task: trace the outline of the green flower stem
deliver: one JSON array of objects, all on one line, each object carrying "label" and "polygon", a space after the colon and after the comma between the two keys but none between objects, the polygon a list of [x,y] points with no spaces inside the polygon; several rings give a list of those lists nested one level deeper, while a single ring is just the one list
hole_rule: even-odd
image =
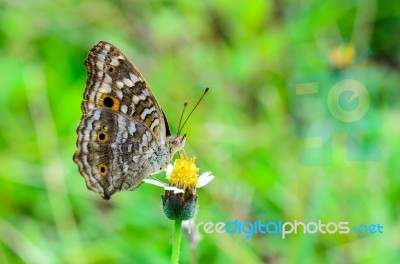
[{"label": "green flower stem", "polygon": [[174,264],[178,264],[179,262],[180,247],[181,237],[181,230],[182,220],[175,220],[174,231],[174,238],[172,252],[171,263]]}]

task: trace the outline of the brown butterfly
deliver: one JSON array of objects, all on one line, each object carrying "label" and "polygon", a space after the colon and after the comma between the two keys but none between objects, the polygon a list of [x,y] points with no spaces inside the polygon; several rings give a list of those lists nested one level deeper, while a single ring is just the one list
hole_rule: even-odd
[{"label": "brown butterfly", "polygon": [[91,190],[100,194],[105,199],[109,199],[116,191],[128,191],[137,188],[142,182],[146,178],[165,169],[175,153],[183,148],[185,143],[185,136],[171,136],[166,118],[161,108],[149,86],[139,71],[118,48],[109,43],[102,41],[92,48],[85,62],[88,74],[87,82],[81,107],[83,113],[78,130],[77,149],[73,158],[86,182],[87,187]]}]

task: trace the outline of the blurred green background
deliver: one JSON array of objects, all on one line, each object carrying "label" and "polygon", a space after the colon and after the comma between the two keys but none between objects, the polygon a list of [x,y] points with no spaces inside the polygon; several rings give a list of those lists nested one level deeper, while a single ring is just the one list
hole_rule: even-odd
[{"label": "blurred green background", "polygon": [[[198,191],[200,205],[196,221],[228,222],[233,220],[254,221],[346,221],[353,225],[378,223],[384,226],[384,234],[293,234],[284,239],[277,235],[256,235],[247,240],[243,234],[207,234],[200,230],[202,238],[193,250],[183,238],[180,262],[189,263],[194,259],[201,263],[393,263],[400,258],[399,194],[400,190],[400,141],[399,74],[400,52],[400,3],[393,1],[275,1],[124,1],[22,1],[2,0],[0,4],[0,149],[0,263],[166,263],[170,261],[172,224],[161,211],[161,189],[145,184],[134,192],[117,193],[110,201],[103,201],[100,196],[88,190],[72,159],[75,149],[76,131],[81,115],[80,106],[86,80],[86,72],[83,62],[92,46],[102,40],[112,43],[121,49],[141,71],[154,91],[169,120],[172,132],[176,133],[180,112],[186,99],[192,107],[207,85],[212,89],[183,130],[188,136],[186,152],[197,157],[200,171],[212,171],[216,177],[210,185]],[[287,81],[294,76],[367,68],[375,69],[378,93],[374,95],[379,103],[380,128],[367,134],[367,140],[379,145],[381,156],[380,160],[354,162],[347,159],[346,135],[340,132],[332,138],[332,164],[325,166],[306,166],[299,161],[299,154],[304,146],[304,140],[296,137],[288,98]],[[301,109],[306,115],[319,109]]]}]

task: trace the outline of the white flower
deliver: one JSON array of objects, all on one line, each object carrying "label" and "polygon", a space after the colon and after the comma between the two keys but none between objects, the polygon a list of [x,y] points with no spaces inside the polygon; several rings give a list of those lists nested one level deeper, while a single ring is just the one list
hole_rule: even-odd
[{"label": "white flower", "polygon": [[[197,173],[198,169],[194,166],[194,159],[189,159],[185,157],[182,157],[175,161],[174,165],[170,164],[167,166],[166,173],[166,178],[168,181],[168,183],[163,182],[156,179],[147,179],[143,180],[143,182],[164,188],[165,190],[174,191],[174,193],[185,193],[185,187],[196,188],[200,188],[208,184],[214,177],[210,172],[206,172],[197,177]],[[190,174],[191,180],[185,184],[181,184],[181,177],[178,180],[170,178],[173,173],[183,175],[183,177]],[[184,188],[178,188],[176,182]]]},{"label": "white flower", "polygon": [[198,176],[198,169],[195,164],[196,157],[187,157],[186,154],[181,154],[179,158],[175,160],[173,165],[167,165],[166,174],[167,183],[155,179],[146,179],[143,181],[163,188],[167,190],[164,195],[162,195],[163,208],[164,212],[168,219],[175,220],[187,220],[191,218],[196,214],[197,208],[197,200],[196,189],[204,186],[210,182],[214,177],[210,172],[206,172]]}]

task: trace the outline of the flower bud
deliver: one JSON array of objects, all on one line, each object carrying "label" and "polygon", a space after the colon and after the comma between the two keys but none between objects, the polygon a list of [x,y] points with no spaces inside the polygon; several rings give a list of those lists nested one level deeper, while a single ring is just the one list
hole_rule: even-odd
[{"label": "flower bud", "polygon": [[174,193],[174,191],[166,191],[164,195],[162,195],[163,209],[166,216],[171,220],[187,220],[192,218],[195,216],[197,209],[197,195],[190,190],[183,193]]}]

